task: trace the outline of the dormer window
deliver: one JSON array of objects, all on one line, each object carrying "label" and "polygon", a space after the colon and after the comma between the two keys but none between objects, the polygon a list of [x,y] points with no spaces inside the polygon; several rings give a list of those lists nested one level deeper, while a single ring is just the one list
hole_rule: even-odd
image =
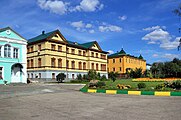
[{"label": "dormer window", "polygon": [[4,57],[9,57],[10,59],[11,55],[11,46],[7,44],[4,46]]}]

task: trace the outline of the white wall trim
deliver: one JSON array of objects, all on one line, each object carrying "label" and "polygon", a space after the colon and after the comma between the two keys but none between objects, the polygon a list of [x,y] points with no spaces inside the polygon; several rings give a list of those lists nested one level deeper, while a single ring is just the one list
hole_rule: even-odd
[{"label": "white wall trim", "polygon": [[20,44],[27,45],[27,41],[25,40],[14,39],[12,38],[0,37],[0,41],[8,42],[11,43],[15,43]]},{"label": "white wall trim", "polygon": [[[9,61],[5,60],[0,60],[0,62],[11,63],[17,63],[26,64],[26,62],[21,62],[11,61],[7,60]],[[8,58],[11,59],[16,59],[14,58]]]}]

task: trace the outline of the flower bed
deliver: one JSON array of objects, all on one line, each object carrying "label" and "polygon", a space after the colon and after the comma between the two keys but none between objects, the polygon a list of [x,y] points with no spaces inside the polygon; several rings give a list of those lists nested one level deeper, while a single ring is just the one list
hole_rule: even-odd
[{"label": "flower bed", "polygon": [[165,79],[157,78],[151,78],[153,79],[149,78],[135,78],[137,79],[132,79],[133,82],[158,82],[171,81],[181,80],[181,78],[163,78]]}]

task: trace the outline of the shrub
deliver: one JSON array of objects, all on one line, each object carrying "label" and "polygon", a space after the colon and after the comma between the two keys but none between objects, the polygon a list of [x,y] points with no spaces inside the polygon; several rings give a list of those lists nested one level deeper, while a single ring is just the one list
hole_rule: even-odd
[{"label": "shrub", "polygon": [[107,79],[108,78],[104,75],[103,74],[100,78],[101,81],[106,81]]},{"label": "shrub", "polygon": [[156,85],[155,89],[158,90],[160,90],[164,88],[164,84],[159,84],[157,85]]},{"label": "shrub", "polygon": [[57,79],[58,83],[63,82],[63,81],[66,77],[67,76],[63,73],[59,73],[56,77],[56,81]]},{"label": "shrub", "polygon": [[115,81],[119,75],[119,73],[115,72],[110,72],[109,74],[108,72],[108,76],[114,83]]},{"label": "shrub", "polygon": [[77,76],[77,80],[83,80],[83,78],[81,74],[78,74]]},{"label": "shrub", "polygon": [[101,76],[99,72],[97,74],[97,79],[101,80]]},{"label": "shrub", "polygon": [[97,87],[102,88],[104,86],[106,86],[105,82],[101,81],[97,82]]},{"label": "shrub", "polygon": [[172,88],[175,89],[181,89],[181,80],[176,80],[178,81],[174,81],[171,85]]},{"label": "shrub", "polygon": [[89,70],[87,76],[88,74],[88,79],[90,80],[97,79],[97,74],[95,70]]},{"label": "shrub", "polygon": [[86,74],[83,75],[83,80],[85,80],[89,81],[90,79],[88,75]]},{"label": "shrub", "polygon": [[137,85],[139,89],[144,88],[146,88],[146,84],[144,83],[138,83]]}]

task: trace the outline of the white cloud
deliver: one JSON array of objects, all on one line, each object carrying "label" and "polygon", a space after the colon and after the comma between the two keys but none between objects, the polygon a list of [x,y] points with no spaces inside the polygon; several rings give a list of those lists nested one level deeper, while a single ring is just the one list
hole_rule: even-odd
[{"label": "white cloud", "polygon": [[179,37],[175,38],[175,41],[173,37],[174,36],[172,36],[166,31],[165,31],[162,29],[158,27],[154,27],[157,28],[153,31],[147,34],[143,37],[142,36],[142,40],[147,40],[148,42],[148,44],[159,44],[161,48],[168,49],[166,50],[172,49],[176,49],[179,43],[179,39],[180,39]]},{"label": "white cloud", "polygon": [[61,15],[66,14],[64,13],[79,11],[90,12],[94,12],[94,11],[103,9],[104,5],[99,1],[101,0],[83,0],[78,4],[80,5],[74,6],[70,6],[70,3],[66,2],[63,2],[63,0],[37,0],[37,2],[40,8],[44,10],[48,10],[53,13],[55,13]]},{"label": "white cloud", "polygon": [[76,21],[78,22],[72,22],[71,25],[72,26],[76,28],[82,28],[86,25],[81,21]]},{"label": "white cloud", "polygon": [[92,28],[92,24],[89,24],[89,23],[84,27],[88,28]]},{"label": "white cloud", "polygon": [[95,31],[93,30],[89,30],[89,33],[95,33]]},{"label": "white cloud", "polygon": [[104,6],[99,0],[82,0],[80,3],[80,5],[78,5],[70,10],[71,11],[79,11],[92,12],[97,10],[101,10]]},{"label": "white cloud", "polygon": [[143,28],[144,31],[151,31],[161,29],[166,29],[166,26],[160,26],[156,25],[158,26],[147,27],[149,28]]},{"label": "white cloud", "polygon": [[166,58],[170,60],[173,60],[175,58],[179,58],[179,56],[180,55],[167,53],[163,55],[162,58]]},{"label": "white cloud", "polygon": [[122,28],[118,26],[112,25],[106,25],[102,26],[99,26],[99,31],[102,32],[110,32],[108,31],[115,32],[121,32],[122,30]]},{"label": "white cloud", "polygon": [[113,54],[115,52],[111,50],[106,51],[110,53],[108,54]]},{"label": "white cloud", "polygon": [[92,24],[88,23],[87,24],[82,21],[78,21],[76,22],[71,22],[70,25],[75,28],[77,28],[75,29],[82,32],[86,32],[86,31],[90,33],[94,33],[96,32],[92,29],[90,29],[94,26]]},{"label": "white cloud", "polygon": [[122,21],[126,20],[127,18],[128,17],[124,15],[122,16],[117,17]]},{"label": "white cloud", "polygon": [[151,55],[154,57],[158,57],[160,55],[156,54]]},{"label": "white cloud", "polygon": [[38,0],[38,5],[39,5],[41,9],[48,10],[53,13],[55,13],[61,15],[65,14],[68,10],[68,3],[66,3],[60,0],[50,1],[52,0]]}]

